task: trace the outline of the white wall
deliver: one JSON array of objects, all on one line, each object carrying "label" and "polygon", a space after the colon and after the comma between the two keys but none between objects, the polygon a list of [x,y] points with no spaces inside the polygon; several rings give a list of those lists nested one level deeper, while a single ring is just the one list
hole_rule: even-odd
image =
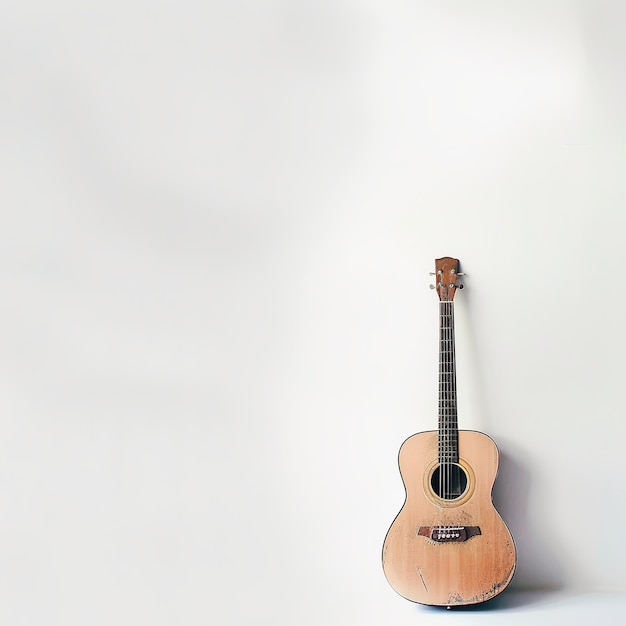
[{"label": "white wall", "polygon": [[60,2],[5,2],[0,10],[1,295],[0,323],[0,622],[17,624],[387,623],[401,601],[386,584],[380,566],[380,544],[404,497],[395,458],[404,437],[436,425],[436,298],[428,287],[435,256],[460,257],[467,288],[456,297],[460,425],[486,431],[499,443],[503,460],[494,498],[518,542],[517,587],[625,590],[623,531],[623,411],[625,170],[626,164],[624,4],[616,0],[568,2],[437,2],[362,0],[281,1]]}]

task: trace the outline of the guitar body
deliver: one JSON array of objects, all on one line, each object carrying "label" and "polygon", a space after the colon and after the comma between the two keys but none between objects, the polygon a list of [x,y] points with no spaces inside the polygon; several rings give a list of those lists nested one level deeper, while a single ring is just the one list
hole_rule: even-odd
[{"label": "guitar body", "polygon": [[412,601],[429,605],[448,606],[476,604],[490,599],[502,592],[512,579],[516,562],[516,552],[511,534],[492,503],[491,493],[498,469],[499,456],[494,440],[479,432],[458,430],[458,463],[465,477],[455,498],[437,496],[437,478],[440,466],[438,459],[438,431],[428,431],[411,436],[402,445],[399,455],[399,465],[406,492],[406,500],[385,537],[382,557],[385,576],[393,588],[402,596]]}]

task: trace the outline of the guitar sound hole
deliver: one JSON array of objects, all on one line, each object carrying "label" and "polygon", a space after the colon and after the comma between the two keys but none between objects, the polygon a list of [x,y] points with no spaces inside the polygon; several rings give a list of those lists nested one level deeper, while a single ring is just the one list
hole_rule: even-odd
[{"label": "guitar sound hole", "polygon": [[442,463],[434,471],[431,477],[431,486],[435,494],[440,498],[447,500],[453,500],[463,495],[467,489],[468,479],[466,472],[459,464],[453,463]]}]

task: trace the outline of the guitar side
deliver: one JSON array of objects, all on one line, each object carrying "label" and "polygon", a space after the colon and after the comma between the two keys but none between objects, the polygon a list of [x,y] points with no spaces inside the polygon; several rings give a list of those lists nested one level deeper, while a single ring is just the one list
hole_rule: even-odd
[{"label": "guitar side", "polygon": [[468,476],[467,486],[462,496],[454,500],[441,501],[430,487],[430,477],[437,464],[437,430],[415,434],[404,442],[399,452],[399,465],[406,492],[405,502],[392,524],[385,538],[382,557],[385,576],[395,591],[409,600],[427,605],[448,606],[476,604],[493,598],[506,588],[513,576],[516,562],[515,546],[511,534],[492,503],[491,492],[497,473],[499,457],[496,445],[488,436],[476,431],[458,431],[459,461]]}]

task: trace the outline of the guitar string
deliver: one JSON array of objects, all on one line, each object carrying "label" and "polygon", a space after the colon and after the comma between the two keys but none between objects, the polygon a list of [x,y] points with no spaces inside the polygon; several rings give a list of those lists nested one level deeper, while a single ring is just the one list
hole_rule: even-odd
[{"label": "guitar string", "polygon": [[445,311],[446,307],[445,302],[442,305],[442,344],[441,348],[442,372],[442,435],[441,447],[442,449],[441,456],[441,466],[440,471],[442,475],[442,482],[443,488],[440,497],[445,500],[445,472],[446,468],[445,463],[445,448],[446,426],[446,359],[445,346],[447,337]]},{"label": "guitar string", "polygon": [[450,394],[451,389],[450,384],[450,301],[446,302],[446,343],[445,347],[446,353],[446,404],[445,408],[446,428],[446,437],[444,443],[445,474],[444,499],[448,500],[450,497],[450,473],[451,469],[450,464],[450,402],[451,399]]},{"label": "guitar string", "polygon": [[[443,499],[444,477],[444,468],[443,464],[444,458],[443,442],[445,435],[445,362],[444,345],[445,339],[444,310],[445,305],[443,301],[440,305],[440,333],[439,376],[440,380],[439,389],[440,434],[439,443],[439,497]],[[439,509],[439,527],[441,527],[443,522],[443,506],[440,502]],[[441,295],[445,298],[443,290]]]},{"label": "guitar string", "polygon": [[446,436],[446,500],[450,500],[450,474],[452,471],[452,467],[450,464],[450,438],[452,435],[452,431],[450,430],[451,404],[452,398],[451,394],[452,388],[452,382],[450,379],[450,372],[452,368],[450,349],[451,333],[450,324],[450,308],[453,304],[450,302],[446,305],[447,313],[446,320],[448,331],[448,341],[446,341],[446,348],[447,352],[446,357],[447,362],[448,378],[447,384],[448,390],[448,399],[446,411],[447,413],[446,427],[447,431]]},{"label": "guitar string", "polygon": [[[449,469],[447,455],[447,444],[449,436],[449,422],[448,418],[449,396],[449,357],[447,349],[449,338],[448,315],[448,293],[446,288],[446,301],[443,306],[444,310],[444,315],[443,319],[444,325],[444,343],[443,347],[444,359],[444,430],[443,453],[443,465],[444,483],[442,496],[444,500],[444,514],[445,512],[445,505],[448,495]],[[444,516],[444,530],[445,528],[445,514]]]},{"label": "guitar string", "polygon": [[445,499],[446,495],[446,407],[446,341],[447,337],[446,326],[446,307],[445,302],[441,306],[442,310],[441,321],[443,339],[441,345],[441,353],[442,383],[441,414],[443,421],[443,431],[441,445],[441,464],[440,473],[442,477],[442,482],[441,497]]},{"label": "guitar string", "polygon": [[[450,301],[450,344],[448,348],[450,351],[450,415],[449,425],[450,433],[448,445],[450,452],[450,467],[448,471],[452,475],[450,480],[454,481],[454,487],[456,487],[456,466],[452,465],[456,460],[454,453],[454,447],[453,443],[454,435],[454,415],[455,413],[454,398],[454,313],[453,305]],[[449,484],[448,489],[450,498],[452,495],[452,486]]]},{"label": "guitar string", "polygon": [[[455,451],[454,441],[455,431],[456,400],[455,385],[455,374],[454,370],[455,366],[454,349],[454,309],[453,302],[450,302],[450,316],[449,320],[450,332],[449,352],[450,368],[450,416],[449,425],[450,433],[449,437],[450,463],[449,471],[452,475],[451,481],[454,481],[454,488],[456,488],[456,480],[458,473],[456,465],[451,465],[457,461]],[[450,496],[452,496],[451,490],[453,486],[449,485]]]},{"label": "guitar string", "polygon": [[461,486],[461,471],[455,466],[458,462],[458,428],[456,422],[456,376],[454,324],[454,312],[453,301],[448,299],[448,292],[445,288],[445,283],[440,281],[442,299],[440,303],[440,334],[439,391],[439,443],[438,447],[439,463],[439,493],[442,501],[439,507],[439,527],[445,531],[448,525],[444,525],[444,502],[452,498],[452,492]]},{"label": "guitar string", "polygon": [[448,417],[447,421],[448,433],[446,439],[446,459],[447,463],[446,472],[447,476],[446,493],[446,500],[450,500],[450,482],[452,470],[452,466],[450,462],[450,440],[452,436],[451,422],[452,412],[452,382],[451,378],[452,364],[452,356],[450,352],[450,348],[452,339],[452,327],[451,329],[452,320],[450,313],[452,306],[452,302],[449,302],[447,306],[448,312],[447,320],[448,328],[448,340],[446,343],[448,366]]},{"label": "guitar string", "polygon": [[443,347],[444,357],[443,359],[444,363],[444,432],[443,449],[443,462],[444,484],[444,488],[442,496],[445,500],[447,499],[448,475],[449,469],[447,461],[447,444],[449,433],[448,428],[449,422],[448,418],[449,396],[449,374],[448,376],[449,364],[448,359],[449,357],[447,349],[449,340],[448,319],[448,306],[447,301],[444,305],[444,315],[443,320],[445,329],[444,334],[445,338]]},{"label": "guitar string", "polygon": [[[442,465],[443,455],[442,449],[443,445],[442,440],[444,423],[443,420],[443,336],[444,332],[443,321],[443,303],[440,303],[439,310],[439,364],[438,368],[439,372],[439,437],[438,445],[439,467],[439,496],[441,497],[442,493],[443,477],[442,475],[443,471]],[[438,522],[440,527],[442,520],[442,507],[440,503],[439,508],[439,518]]]},{"label": "guitar string", "polygon": [[445,450],[446,472],[445,492],[444,496],[446,500],[450,500],[450,473],[452,469],[450,465],[450,416],[451,408],[450,404],[451,398],[450,393],[451,389],[450,372],[451,367],[450,358],[450,308],[451,304],[448,300],[446,303],[446,431]]},{"label": "guitar string", "polygon": [[[440,458],[440,497],[442,500],[440,511],[440,518],[439,525],[442,529],[444,525],[443,512],[444,514],[444,503],[447,497],[447,453],[448,421],[447,417],[448,393],[448,358],[447,349],[448,335],[447,312],[447,300],[444,300],[441,304],[441,343],[440,347],[441,389],[441,423]],[[444,290],[444,298],[447,298],[447,294]]]},{"label": "guitar string", "polygon": [[461,485],[461,476],[462,472],[459,465],[459,435],[458,418],[456,396],[456,343],[454,323],[454,303],[451,303],[450,308],[451,317],[450,322],[451,329],[450,334],[451,338],[450,353],[452,365],[451,370],[452,370],[451,379],[453,413],[452,420],[453,458],[454,464],[455,480],[458,480],[458,494],[460,497]]},{"label": "guitar string", "polygon": [[[457,483],[460,479],[460,472],[457,465],[458,461],[458,434],[457,417],[456,394],[456,374],[455,370],[456,366],[455,353],[455,332],[454,305],[451,301],[450,310],[450,342],[451,380],[450,384],[451,388],[451,400],[452,414],[451,421],[452,459],[455,464],[453,469],[454,474],[455,488],[457,487]],[[460,490],[460,481],[459,481],[458,486]]]}]

